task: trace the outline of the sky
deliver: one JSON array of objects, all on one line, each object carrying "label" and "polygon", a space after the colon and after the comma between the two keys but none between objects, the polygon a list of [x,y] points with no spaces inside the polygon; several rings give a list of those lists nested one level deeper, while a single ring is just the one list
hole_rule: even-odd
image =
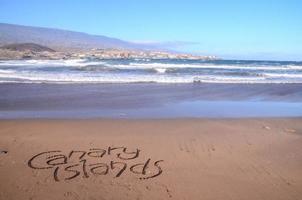
[{"label": "sky", "polygon": [[293,60],[302,61],[302,0],[296,0],[207,0],[122,0],[25,0],[0,0],[0,22],[5,23],[65,29],[99,35],[104,35],[138,43],[154,43],[181,51],[199,54],[214,55],[227,59],[249,59],[272,60]]}]

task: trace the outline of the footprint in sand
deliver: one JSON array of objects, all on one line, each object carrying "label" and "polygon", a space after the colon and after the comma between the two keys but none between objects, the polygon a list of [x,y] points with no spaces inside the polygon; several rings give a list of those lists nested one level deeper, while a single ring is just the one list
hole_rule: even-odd
[{"label": "footprint in sand", "polygon": [[264,126],[266,125],[262,126],[262,128],[267,130],[271,130],[272,129],[268,126]]},{"label": "footprint in sand", "polygon": [[9,152],[5,150],[0,150],[0,154],[7,154]]},{"label": "footprint in sand", "polygon": [[296,130],[295,129],[291,129],[285,128],[284,131],[288,133],[296,133]]}]

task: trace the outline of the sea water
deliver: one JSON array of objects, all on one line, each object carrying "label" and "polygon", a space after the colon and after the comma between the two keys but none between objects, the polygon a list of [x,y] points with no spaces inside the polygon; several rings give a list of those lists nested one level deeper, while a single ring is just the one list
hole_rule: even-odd
[{"label": "sea water", "polygon": [[22,60],[0,61],[0,119],[32,118],[146,118],[211,117],[215,118],[250,117],[302,117],[302,62],[256,61],[224,60],[207,61],[203,60],[139,59],[77,59],[75,60]]},{"label": "sea water", "polygon": [[207,61],[205,60],[167,59],[76,59],[74,60],[20,60],[0,61],[0,82],[4,83],[8,82],[23,83],[118,83],[147,83],[151,82],[158,83],[244,83],[248,84],[267,83],[302,83],[302,62],[272,61],[253,61],[231,60],[219,60]]}]

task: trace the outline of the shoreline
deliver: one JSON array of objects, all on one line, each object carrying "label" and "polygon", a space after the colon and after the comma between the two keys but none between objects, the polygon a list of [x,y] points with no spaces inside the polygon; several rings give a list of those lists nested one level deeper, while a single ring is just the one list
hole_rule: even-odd
[{"label": "shoreline", "polygon": [[28,118],[75,119],[79,118],[83,119],[106,118],[144,119],[179,118],[236,118],[267,117],[298,117],[302,116],[302,92],[301,90],[302,84],[286,84],[282,85],[268,84],[255,85],[239,84],[150,84],[143,83],[139,84],[61,84],[0,84],[0,93],[3,94],[0,98],[0,118],[5,119]]}]

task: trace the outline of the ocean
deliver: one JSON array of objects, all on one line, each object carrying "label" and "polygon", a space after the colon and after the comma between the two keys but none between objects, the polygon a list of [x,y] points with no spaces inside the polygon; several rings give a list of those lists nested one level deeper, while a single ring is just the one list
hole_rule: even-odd
[{"label": "ocean", "polygon": [[76,60],[36,60],[0,61],[0,119],[47,118],[63,118],[131,118],[221,118],[264,117],[302,117],[302,62],[253,61],[219,60],[212,61],[196,60],[166,60],[124,59],[105,60],[93,59],[78,59]]},{"label": "ocean", "polygon": [[269,83],[277,84],[298,83],[302,83],[302,62],[272,61],[253,61],[231,60],[214,60],[212,61],[198,60],[152,59],[114,59],[110,60],[92,59],[77,59],[73,60],[29,60],[7,61],[0,61],[0,83],[55,83],[59,84],[68,83],[238,83],[246,84]]}]

